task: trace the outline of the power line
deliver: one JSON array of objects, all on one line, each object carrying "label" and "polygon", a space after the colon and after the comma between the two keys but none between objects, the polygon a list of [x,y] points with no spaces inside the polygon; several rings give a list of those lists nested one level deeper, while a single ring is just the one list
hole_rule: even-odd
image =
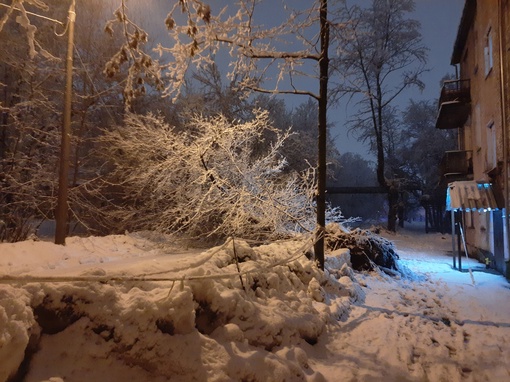
[{"label": "power line", "polygon": [[[22,276],[0,275],[0,284],[17,284],[40,283],[84,282],[114,283],[135,282],[180,282],[209,279],[223,279],[237,277],[268,271],[277,266],[282,266],[290,263],[303,256],[312,248],[315,242],[315,238],[313,237],[305,241],[303,245],[287,257],[281,260],[268,265],[247,270],[243,270],[221,274],[194,275],[170,276],[158,276],[163,272],[156,272],[152,274],[148,274],[136,276],[52,276],[34,276],[26,275]],[[233,239],[231,238],[206,258],[205,262],[209,260],[222,249],[226,248],[228,244],[235,245]],[[170,270],[164,273],[173,272]]]},{"label": "power line", "polygon": [[65,24],[58,20],[54,19],[41,15],[14,7],[12,5],[10,6],[6,4],[0,3],[0,7],[1,6],[15,10],[19,12],[23,12],[29,15],[44,19],[48,21],[59,24],[59,25],[64,26]]}]

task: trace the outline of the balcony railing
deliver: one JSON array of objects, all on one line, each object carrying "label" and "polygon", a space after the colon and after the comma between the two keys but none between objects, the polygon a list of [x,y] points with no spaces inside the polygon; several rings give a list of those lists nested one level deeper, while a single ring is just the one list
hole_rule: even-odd
[{"label": "balcony railing", "polygon": [[439,103],[442,103],[456,101],[465,103],[469,103],[471,101],[470,94],[470,79],[456,80],[450,80],[444,81],[443,86],[441,92]]},{"label": "balcony railing", "polygon": [[447,129],[463,127],[470,113],[470,104],[471,100],[470,93],[470,80],[466,79],[462,80],[455,80],[445,81],[442,88],[439,103],[439,110],[436,122],[436,128],[441,129]]},{"label": "balcony railing", "polygon": [[449,151],[445,152],[440,165],[441,175],[444,180],[448,181],[467,180],[472,178],[473,171],[472,164],[472,150],[461,151],[463,150],[456,150],[454,151]]}]

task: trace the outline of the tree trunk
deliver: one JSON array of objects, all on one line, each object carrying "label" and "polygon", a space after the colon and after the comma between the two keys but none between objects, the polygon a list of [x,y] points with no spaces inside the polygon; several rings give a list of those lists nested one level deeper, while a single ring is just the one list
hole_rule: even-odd
[{"label": "tree trunk", "polygon": [[405,205],[403,201],[401,200],[398,204],[398,225],[400,228],[404,228],[405,212]]},{"label": "tree trunk", "polygon": [[398,207],[398,191],[392,185],[388,192],[388,207],[389,205],[388,214],[388,222],[387,229],[392,232],[396,232],[397,219]]},{"label": "tree trunk", "polygon": [[326,172],[327,114],[327,91],[329,63],[328,51],[329,45],[329,25],[327,19],[327,0],[321,0],[320,13],[321,57],[319,61],[320,80],[320,84],[318,106],[318,153],[317,194],[316,198],[317,208],[317,233],[316,242],[314,246],[315,258],[320,269],[324,270],[325,252],[324,244],[325,224],[326,196]]}]

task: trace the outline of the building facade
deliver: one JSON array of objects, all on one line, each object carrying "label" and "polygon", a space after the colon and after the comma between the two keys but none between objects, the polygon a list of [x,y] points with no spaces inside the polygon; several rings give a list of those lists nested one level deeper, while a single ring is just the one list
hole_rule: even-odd
[{"label": "building facade", "polygon": [[[459,204],[450,208],[460,213],[467,246],[470,256],[477,257],[505,275],[509,258],[508,249],[508,219],[507,214],[509,201],[510,79],[509,57],[510,53],[510,0],[466,0],[452,53],[451,64],[456,66],[457,79],[445,82],[440,97],[436,129],[458,129],[459,135],[458,150],[445,153],[442,165],[442,181],[444,185],[451,185],[459,181],[449,190],[458,192],[456,199]],[[485,191],[479,195],[493,194],[496,205],[489,203],[474,203],[470,183]]]}]

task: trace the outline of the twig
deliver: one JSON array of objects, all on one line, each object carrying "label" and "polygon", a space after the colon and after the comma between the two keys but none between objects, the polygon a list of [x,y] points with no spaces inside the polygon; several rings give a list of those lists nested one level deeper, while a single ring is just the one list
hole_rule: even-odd
[{"label": "twig", "polygon": [[234,238],[232,238],[233,251],[237,269],[239,276],[240,281],[244,291],[246,292],[246,288],[243,281],[239,264],[239,260],[236,249]]}]

